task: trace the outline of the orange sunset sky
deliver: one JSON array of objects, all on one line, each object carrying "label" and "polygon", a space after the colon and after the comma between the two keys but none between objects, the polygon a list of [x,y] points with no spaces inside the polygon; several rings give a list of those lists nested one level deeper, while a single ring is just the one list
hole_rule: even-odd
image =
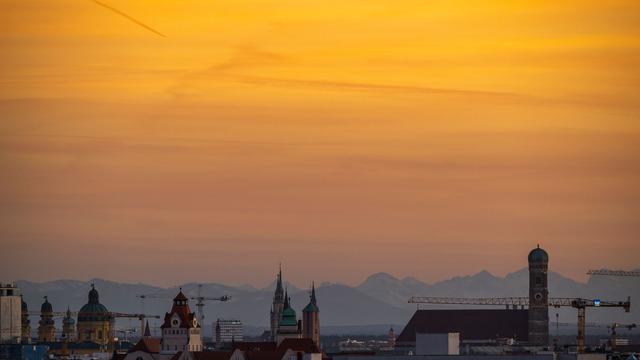
[{"label": "orange sunset sky", "polygon": [[167,285],[190,281],[267,284],[282,261],[286,279],[303,286],[312,280],[357,283],[373,272],[382,271],[432,282],[485,269],[499,276],[526,266],[526,253],[538,243],[551,253],[550,269],[583,281],[588,268],[639,268],[640,262],[640,1],[553,1],[365,0],[101,1],[166,36],[161,36],[93,0],[2,0],[0,14],[0,234],[2,278],[35,280],[100,278]]}]

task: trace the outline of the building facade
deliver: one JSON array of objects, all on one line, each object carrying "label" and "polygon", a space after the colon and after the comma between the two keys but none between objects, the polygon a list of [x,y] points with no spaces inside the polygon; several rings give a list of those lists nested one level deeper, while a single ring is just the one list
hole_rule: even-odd
[{"label": "building facade", "polygon": [[214,330],[216,346],[218,348],[220,348],[226,344],[239,341],[243,341],[243,325],[242,321],[235,319],[218,319],[214,324]]},{"label": "building facade", "polygon": [[99,302],[99,294],[92,283],[91,288],[88,294],[88,302],[82,307],[78,313],[77,324],[77,333],[76,340],[79,342],[90,342],[102,345],[107,345],[113,341],[115,325],[115,320],[106,307]]},{"label": "building facade", "polygon": [[303,309],[302,332],[304,338],[307,338],[312,340],[319,349],[320,347],[320,331],[319,308],[317,304],[315,289],[315,285],[313,283],[312,286],[309,304]]},{"label": "building facade", "polygon": [[528,323],[528,341],[533,345],[548,346],[549,335],[548,282],[548,265],[549,257],[546,251],[542,249],[538,246],[529,253],[528,258],[529,280],[529,300]]},{"label": "building facade", "polygon": [[277,276],[276,283],[276,288],[274,294],[273,301],[270,313],[270,333],[272,341],[276,341],[278,330],[279,324],[282,318],[282,314],[284,309],[285,297],[282,278],[282,270],[280,266],[279,272]]},{"label": "building facade", "polygon": [[173,305],[170,312],[165,314],[164,322],[161,327],[162,335],[160,343],[160,354],[174,354],[180,351],[202,351],[203,345],[201,331],[201,327],[196,318],[195,313],[191,312],[188,303],[188,298],[180,291],[173,300]]},{"label": "building facade", "polygon": [[48,297],[44,296],[45,302],[41,306],[40,318],[39,322],[38,331],[38,342],[55,342],[55,324],[53,318],[53,311],[52,304],[48,302]]},{"label": "building facade", "polygon": [[16,344],[21,343],[22,337],[22,320],[21,316],[22,310],[22,303],[19,289],[14,284],[0,284],[0,343],[5,343]]}]

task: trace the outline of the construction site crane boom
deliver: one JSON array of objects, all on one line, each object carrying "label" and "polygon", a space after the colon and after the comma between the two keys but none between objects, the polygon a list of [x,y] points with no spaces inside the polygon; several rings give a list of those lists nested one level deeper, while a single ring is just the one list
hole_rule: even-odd
[{"label": "construction site crane boom", "polygon": [[204,301],[218,301],[225,302],[229,301],[232,297],[225,295],[218,297],[210,297],[202,296],[202,289],[203,285],[199,283],[198,288],[198,293],[196,297],[189,297],[193,300],[196,300],[196,304],[198,315],[198,320],[201,325],[204,325],[204,317],[205,319],[204,310]]},{"label": "construction site crane boom", "polygon": [[[67,316],[67,312],[65,311],[61,312],[59,311],[55,311],[51,313],[47,313],[47,314],[51,314],[53,318],[65,317]],[[27,313],[31,316],[38,316],[42,314],[40,311],[28,311]],[[74,311],[70,311],[69,314],[73,316],[77,316],[78,312]]]},{"label": "construction site crane boom", "polygon": [[137,314],[121,313],[111,312],[110,315],[114,318],[135,318],[140,320],[140,331],[141,337],[143,333],[144,335],[144,320],[150,318],[160,319],[159,315]]},{"label": "construction site crane boom", "polygon": [[[204,325],[204,309],[205,301],[215,301],[226,302],[231,300],[231,296],[225,295],[217,297],[202,296],[202,291],[203,285],[199,283],[198,288],[197,296],[192,296],[188,298],[196,301],[196,305],[198,316],[198,320],[201,325]],[[144,299],[170,299],[171,297],[166,295],[158,294],[142,294],[136,296],[141,299],[143,307],[144,309]],[[179,290],[182,291],[182,288]]]},{"label": "construction site crane boom", "polygon": [[640,271],[634,271],[614,270],[610,270],[603,269],[599,270],[588,270],[587,275],[609,276],[632,277],[640,277]]},{"label": "construction site crane boom", "polygon": [[[598,299],[566,298],[549,298],[549,306],[558,308],[561,307],[572,307],[577,309],[578,315],[578,326],[577,346],[580,353],[584,352],[585,341],[586,311],[587,307],[622,307],[626,312],[630,312],[630,297],[625,301],[602,301]],[[472,305],[494,305],[510,307],[524,307],[529,305],[529,297],[507,297],[485,298],[467,298],[445,297],[424,297],[414,296],[409,299],[408,303],[425,304],[449,304]]]}]

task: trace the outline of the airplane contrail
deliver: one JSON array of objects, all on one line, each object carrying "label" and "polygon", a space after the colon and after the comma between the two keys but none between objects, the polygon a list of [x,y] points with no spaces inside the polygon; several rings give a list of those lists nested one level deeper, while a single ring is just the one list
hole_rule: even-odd
[{"label": "airplane contrail", "polygon": [[97,0],[93,0],[95,3],[116,13],[120,15],[146,29],[160,36],[165,37],[167,37],[165,35],[154,29],[148,26],[134,18],[119,10],[108,5]]}]

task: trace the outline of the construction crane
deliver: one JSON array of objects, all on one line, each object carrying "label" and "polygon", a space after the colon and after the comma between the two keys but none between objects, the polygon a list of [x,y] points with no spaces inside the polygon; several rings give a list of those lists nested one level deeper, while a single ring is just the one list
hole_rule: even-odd
[{"label": "construction crane", "polygon": [[588,270],[587,275],[613,276],[628,277],[640,277],[640,271],[635,271],[613,270],[608,270],[602,269],[600,270]]},{"label": "construction crane", "polygon": [[144,320],[150,318],[160,319],[159,315],[137,314],[120,313],[112,312],[111,311],[110,315],[114,318],[135,318],[140,320],[140,331],[141,337],[143,333],[144,335]]},{"label": "construction crane", "polygon": [[[53,318],[67,317],[67,312],[65,311],[61,312],[59,311],[55,311],[51,313],[43,313],[48,315],[51,314]],[[43,314],[39,311],[28,311],[27,313],[31,316],[39,316]],[[78,312],[74,311],[70,311],[70,315],[73,316],[77,316]]]},{"label": "construction crane", "polygon": [[205,319],[204,310],[204,301],[218,301],[225,302],[229,301],[232,297],[225,295],[218,297],[207,297],[201,295],[203,285],[199,283],[198,288],[198,292],[196,297],[191,297],[188,299],[196,300],[196,305],[200,324],[204,325],[204,317]]},{"label": "construction crane", "polygon": [[[198,288],[197,296],[192,296],[188,298],[196,301],[196,306],[198,314],[198,320],[203,326],[204,322],[204,309],[205,301],[218,301],[225,302],[230,300],[232,296],[225,295],[218,297],[214,297],[202,296],[202,289],[203,285],[199,283]],[[143,308],[144,308],[144,299],[171,299],[172,297],[166,295],[154,294],[144,294],[140,295],[135,295],[141,299]],[[182,288],[179,289],[182,291]]]},{"label": "construction crane", "polygon": [[611,332],[610,345],[612,350],[616,350],[615,349],[617,345],[617,334],[616,329],[619,328],[625,328],[628,330],[632,330],[632,329],[637,327],[636,323],[630,324],[622,324],[615,322],[608,326]]},{"label": "construction crane", "polygon": [[[630,298],[625,301],[602,301],[598,299],[566,298],[549,298],[549,305],[556,308],[563,307],[572,307],[577,309],[578,315],[578,326],[577,346],[580,353],[584,352],[585,341],[586,311],[587,307],[622,307],[626,312],[630,312]],[[529,297],[478,298],[433,297],[422,297],[414,296],[409,299],[408,303],[445,304],[478,305],[501,305],[515,308],[518,306],[524,307],[529,305]]]}]

